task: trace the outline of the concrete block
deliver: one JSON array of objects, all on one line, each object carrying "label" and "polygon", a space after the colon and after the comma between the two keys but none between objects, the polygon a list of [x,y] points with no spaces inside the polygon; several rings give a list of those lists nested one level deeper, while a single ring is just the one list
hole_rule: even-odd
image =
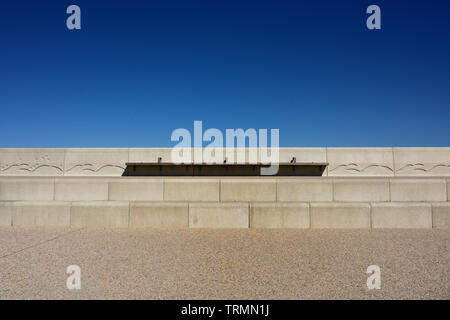
[{"label": "concrete block", "polygon": [[450,228],[450,203],[446,202],[448,203],[434,203],[432,204],[433,224],[433,228]]},{"label": "concrete block", "polygon": [[333,180],[334,201],[353,202],[381,202],[390,200],[389,185],[389,179],[341,179],[338,178]]},{"label": "concrete block", "polygon": [[171,148],[129,148],[129,162],[134,163],[157,163],[160,156],[162,162],[172,162],[171,157]]},{"label": "concrete block", "polygon": [[[264,150],[259,148],[222,148],[224,149],[216,148],[203,148],[203,163],[222,163],[225,159],[227,163],[242,164],[255,164],[261,162],[267,164],[271,162],[275,162],[278,163],[280,158],[276,156],[276,154],[271,155],[271,149]],[[195,156],[198,154],[198,151],[194,147],[193,151]]]},{"label": "concrete block", "polygon": [[277,200],[280,201],[313,202],[332,201],[333,193],[332,186],[332,182],[330,179],[322,178],[315,178],[293,179],[286,178],[286,179],[281,178],[277,180]]},{"label": "concrete block", "polygon": [[450,148],[393,148],[395,165],[396,171],[396,175],[401,176],[450,176]]},{"label": "concrete block", "polygon": [[250,207],[250,228],[309,228],[310,226],[309,204],[305,203],[253,203]]},{"label": "concrete block", "polygon": [[267,148],[267,150],[256,148],[229,148],[222,151],[227,158],[228,163],[234,161],[234,163],[252,163],[261,162],[265,163],[272,162],[290,162],[294,156],[297,162],[318,163],[322,163],[326,162],[326,148],[279,148],[278,157],[271,152],[271,148]]},{"label": "concrete block", "polygon": [[64,169],[64,161],[65,149],[37,149],[16,148],[12,149],[0,149],[0,175],[27,176],[58,176],[63,175]]},{"label": "concrete block", "polygon": [[450,201],[450,180],[447,180],[447,201]]},{"label": "concrete block", "polygon": [[[256,163],[261,160],[260,159],[260,153],[258,149],[259,148],[224,148],[224,157],[226,157],[227,163],[244,164],[252,163]],[[194,153],[195,155],[195,150]]]},{"label": "concrete block", "polygon": [[226,163],[231,164],[246,164],[251,163],[256,164],[259,160],[259,150],[256,148],[252,148],[248,149],[244,148],[203,148],[202,150],[198,148],[193,148],[193,154],[195,163],[200,163],[198,160],[200,154],[201,156],[202,163],[210,163],[222,164],[226,159]]},{"label": "concrete block", "polygon": [[75,148],[73,149],[66,149],[65,160],[65,176],[121,176],[125,170],[128,159],[128,149],[115,149],[109,148],[99,149]]},{"label": "concrete block", "polygon": [[372,203],[372,228],[432,228],[432,217],[431,206],[430,204],[406,203]]},{"label": "concrete block", "polygon": [[43,179],[35,178],[4,178],[0,180],[0,200],[34,200],[38,201],[53,200],[54,198],[54,180],[51,178],[41,178]]},{"label": "concrete block", "polygon": [[370,204],[340,203],[311,203],[311,228],[370,228]]},{"label": "concrete block", "polygon": [[[258,148],[204,148],[202,149],[192,148],[189,150],[178,150],[185,152],[190,152],[191,162],[195,162],[212,163],[222,163],[226,159],[228,163],[254,163],[267,160],[273,157],[270,148],[267,149],[267,154],[261,155],[262,151]],[[298,162],[326,162],[326,148],[280,148],[277,162],[289,162],[295,156]],[[172,158],[172,148],[131,148],[129,151],[129,162],[157,162],[160,156],[162,162],[175,162]]]},{"label": "concrete block", "polygon": [[130,227],[155,227],[188,228],[188,203],[144,203],[138,202],[130,204]]},{"label": "concrete block", "polygon": [[130,148],[129,151],[129,162],[134,163],[157,163],[159,158],[161,158],[161,162],[170,163],[180,163],[180,161],[186,159],[186,160],[191,159],[188,161],[181,161],[183,163],[193,163],[192,153],[193,154],[192,148],[177,148],[176,151],[177,151],[176,158],[172,158],[172,148]]},{"label": "concrete block", "polygon": [[108,181],[105,179],[77,179],[68,178],[64,179],[55,179],[55,200],[68,201],[79,201],[102,200],[108,200]]},{"label": "concrete block", "polygon": [[195,156],[195,160],[193,157],[193,161],[194,163],[194,159],[197,164],[198,162],[198,158],[200,153],[201,155],[202,163],[209,164],[223,164],[226,157],[226,148],[219,148],[209,147],[207,148],[200,149],[196,148],[193,148],[193,156]]},{"label": "concrete block", "polygon": [[251,163],[255,164],[261,161],[260,156],[260,150],[257,148],[216,148],[210,147],[201,149],[199,148],[192,148],[193,162],[197,163],[222,164],[226,159],[226,163],[231,164],[247,164]]},{"label": "concrete block", "polygon": [[220,200],[225,202],[230,201],[240,202],[241,201],[276,201],[276,179],[222,179],[220,189]]},{"label": "concrete block", "polygon": [[117,200],[140,201],[163,201],[163,179],[150,179],[144,178],[142,179],[129,179],[111,180],[109,183],[109,200]]},{"label": "concrete block", "polygon": [[299,163],[303,162],[306,163],[326,163],[327,161],[326,148],[279,148],[279,154],[280,162],[290,162],[294,156],[296,158],[296,162]]},{"label": "concrete block", "polygon": [[44,201],[40,202],[27,201],[25,202],[11,202],[6,204],[2,207],[0,207],[0,211],[4,210],[9,211],[12,221],[12,226],[29,227],[68,227],[70,224],[70,203],[66,202],[49,201],[49,202]]},{"label": "concrete block", "polygon": [[194,203],[189,205],[189,227],[198,228],[249,228],[249,207],[247,203]]},{"label": "concrete block", "polygon": [[12,211],[10,207],[6,205],[10,203],[11,202],[0,202],[0,227],[11,226],[12,226]]},{"label": "concrete block", "polygon": [[209,201],[214,202],[219,201],[219,179],[164,179],[164,201]]},{"label": "concrete block", "polygon": [[443,179],[391,179],[390,183],[391,195],[391,201],[408,201],[412,202],[429,201],[436,202],[443,201],[447,201],[446,181]]},{"label": "concrete block", "polygon": [[76,227],[128,227],[129,219],[129,206],[128,202],[110,201],[101,201],[97,202],[73,202],[71,210],[71,226]]},{"label": "concrete block", "polygon": [[328,176],[390,176],[394,175],[393,154],[391,148],[327,148],[327,158],[329,163],[328,170]]}]

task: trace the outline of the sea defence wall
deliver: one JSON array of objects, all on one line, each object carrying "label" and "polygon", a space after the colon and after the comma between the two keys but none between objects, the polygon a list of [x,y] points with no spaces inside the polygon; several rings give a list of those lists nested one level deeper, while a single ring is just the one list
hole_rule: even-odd
[{"label": "sea defence wall", "polygon": [[[329,163],[324,176],[441,176],[450,177],[450,148],[280,148],[279,162],[289,162],[294,156],[298,162]],[[127,162],[157,162],[159,157],[164,162],[171,162],[171,148],[146,148],[98,149],[74,148],[72,149],[0,149],[0,176],[122,176]],[[249,149],[237,149],[237,154],[244,154],[247,162],[249,158]]]},{"label": "sea defence wall", "polygon": [[0,149],[0,226],[38,226],[109,227],[234,228],[450,228],[450,148],[280,148],[280,162],[289,162],[294,156],[297,162],[329,164],[321,177],[130,177],[122,176],[127,163],[170,161],[171,149]]}]

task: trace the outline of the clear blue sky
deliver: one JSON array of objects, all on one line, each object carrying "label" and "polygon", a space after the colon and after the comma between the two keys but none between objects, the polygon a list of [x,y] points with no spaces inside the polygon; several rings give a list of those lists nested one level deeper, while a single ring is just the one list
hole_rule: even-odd
[{"label": "clear blue sky", "polygon": [[[304,1],[263,0],[103,1],[38,1],[4,0],[0,7],[0,147],[169,147],[175,145],[170,140],[171,132],[178,127],[193,130],[193,120],[202,120],[204,128],[280,128],[280,146],[450,146],[450,1],[350,0]],[[82,30],[70,32],[66,27],[66,7],[71,4],[80,5],[82,13]],[[375,3],[381,7],[382,30],[370,31],[366,28],[366,7]]]}]

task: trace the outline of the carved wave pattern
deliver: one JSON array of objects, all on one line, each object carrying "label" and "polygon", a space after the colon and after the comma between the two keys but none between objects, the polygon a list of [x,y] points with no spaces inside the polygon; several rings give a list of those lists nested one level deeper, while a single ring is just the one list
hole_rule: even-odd
[{"label": "carved wave pattern", "polygon": [[77,170],[82,171],[94,173],[99,173],[104,170],[108,168],[115,168],[121,170],[125,170],[125,166],[108,164],[104,165],[99,165],[97,168],[95,165],[91,164],[80,164],[72,167],[67,170],[66,171],[66,172],[77,171]]},{"label": "carved wave pattern", "polygon": [[430,173],[428,174],[437,173],[435,174],[449,173],[450,175],[450,164],[434,164],[426,165],[422,163],[416,163],[414,164],[407,164],[396,170],[397,173],[406,173],[410,172],[423,173]]},{"label": "carved wave pattern", "polygon": [[7,163],[4,167],[0,167],[0,171],[5,172],[9,170],[13,171],[14,169],[22,171],[35,172],[42,168],[50,168],[55,169],[60,172],[64,172],[62,168],[54,165],[40,164],[35,164],[31,165],[26,163],[23,163],[19,164],[14,164],[8,165]]},{"label": "carved wave pattern", "polygon": [[32,173],[38,173],[46,169],[54,169],[58,173],[63,173],[63,168],[62,164],[60,165],[52,164],[49,155],[44,155],[37,157],[31,161],[27,161],[20,157],[18,158],[18,162],[14,163],[6,163],[2,165],[0,163],[0,172],[11,173],[23,172]]},{"label": "carved wave pattern", "polygon": [[383,171],[387,171],[389,173],[394,173],[393,169],[388,166],[384,165],[371,164],[363,166],[355,163],[350,163],[346,164],[342,164],[335,167],[329,170],[329,172],[340,171],[355,173],[368,173],[376,171],[377,172]]}]

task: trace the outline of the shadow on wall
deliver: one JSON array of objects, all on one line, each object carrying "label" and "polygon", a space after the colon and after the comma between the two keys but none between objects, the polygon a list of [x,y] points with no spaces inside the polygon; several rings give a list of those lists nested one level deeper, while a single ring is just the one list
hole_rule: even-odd
[{"label": "shadow on wall", "polygon": [[[261,176],[261,169],[270,165],[256,164],[183,164],[163,163],[127,163],[123,176]],[[274,176],[322,176],[326,168],[327,164],[311,164],[289,163],[280,163],[278,173]]]}]

